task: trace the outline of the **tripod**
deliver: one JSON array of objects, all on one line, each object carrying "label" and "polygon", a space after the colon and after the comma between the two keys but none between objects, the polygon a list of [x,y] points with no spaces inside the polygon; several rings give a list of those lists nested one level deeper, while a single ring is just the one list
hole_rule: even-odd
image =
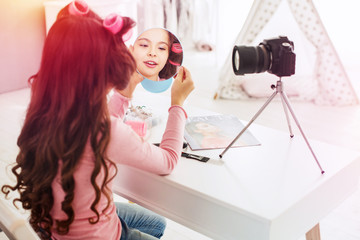
[{"label": "tripod", "polygon": [[276,84],[276,86],[272,84],[271,88],[276,90],[268,99],[265,103],[254,116],[244,128],[235,138],[226,148],[219,156],[221,159],[228,150],[238,139],[247,129],[256,119],[268,105],[274,98],[279,92],[284,110],[286,117],[290,133],[290,135],[291,139],[294,135],[291,128],[290,121],[287,109],[289,110],[304,139],[314,158],[317,164],[321,171],[321,174],[325,173],[324,172],[317,158],[306,137],[297,119],[288,99],[286,94],[283,90],[283,85],[280,77]]}]

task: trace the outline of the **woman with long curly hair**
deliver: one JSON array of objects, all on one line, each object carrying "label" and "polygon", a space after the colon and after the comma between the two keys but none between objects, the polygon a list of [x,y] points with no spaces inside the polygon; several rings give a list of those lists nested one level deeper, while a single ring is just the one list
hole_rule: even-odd
[{"label": "woman with long curly hair", "polygon": [[[181,152],[186,113],[181,106],[194,87],[190,74],[185,68],[181,68],[172,86],[168,122],[159,148],[140,138],[122,119],[135,87],[142,79],[136,72],[135,62],[123,41],[127,33],[135,24],[131,19],[117,15],[103,21],[87,7],[86,2],[76,1],[68,5],[51,28],[45,41],[40,68],[37,74],[31,77],[31,98],[21,132],[18,138],[19,153],[12,171],[18,181],[14,186],[4,185],[1,191],[7,195],[12,191],[17,191],[20,195],[13,202],[20,202],[23,208],[30,211],[30,224],[43,239],[150,239],[162,237],[166,223],[162,217],[133,204],[114,203],[112,196],[112,182],[117,172],[116,164],[125,164],[161,175],[169,174],[176,165]],[[112,88],[114,93],[108,102],[107,95]]]}]

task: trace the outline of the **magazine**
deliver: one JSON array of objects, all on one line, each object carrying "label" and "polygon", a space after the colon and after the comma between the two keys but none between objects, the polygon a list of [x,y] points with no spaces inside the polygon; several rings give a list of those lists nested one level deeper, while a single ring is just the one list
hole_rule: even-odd
[{"label": "magazine", "polygon": [[[217,149],[226,148],[243,129],[245,127],[237,117],[233,115],[211,115],[209,116],[197,116],[189,117],[186,123],[185,128],[184,136],[189,145],[192,150],[196,150]],[[251,132],[247,129],[241,136],[232,146],[233,147],[253,146],[260,145],[260,142],[255,138]]]}]

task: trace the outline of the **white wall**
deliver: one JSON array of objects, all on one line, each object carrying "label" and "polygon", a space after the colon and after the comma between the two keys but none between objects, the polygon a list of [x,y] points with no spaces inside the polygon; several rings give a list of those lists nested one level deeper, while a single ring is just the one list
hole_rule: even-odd
[{"label": "white wall", "polygon": [[[42,50],[46,33],[45,22],[45,12],[44,3],[50,3],[58,11],[71,0],[60,0],[56,1],[48,0],[0,0],[0,93],[23,88],[28,86],[27,79],[38,71],[40,64]],[[117,0],[86,0],[95,11],[102,16],[112,12],[118,12],[124,15],[136,18],[136,0],[119,0],[120,4],[114,4]],[[52,16],[53,21],[57,15]],[[135,30],[134,37],[138,34]]]},{"label": "white wall", "polygon": [[[340,1],[334,0],[313,0],[322,21],[353,85],[360,97],[360,48],[357,43],[360,38],[360,32],[357,25],[360,23],[360,1],[356,0],[344,0]],[[251,7],[253,0],[225,0],[223,1],[217,0],[219,5],[218,14],[217,63],[217,67],[222,67],[226,58],[232,50],[237,36],[241,29]],[[271,37],[275,37],[278,35],[287,35],[295,44],[295,51],[297,55],[297,73],[310,70],[308,65],[313,66],[309,55],[314,55],[312,47],[305,37],[301,32],[292,16],[291,12],[286,13],[282,11],[283,15],[279,16],[276,13],[271,21],[258,36],[254,45],[258,44],[264,39]],[[287,0],[283,0],[281,7],[287,6]]]},{"label": "white wall", "polygon": [[43,0],[1,0],[0,3],[0,92],[5,92],[26,87],[29,76],[36,73],[39,67],[41,59],[41,53],[45,35],[45,29],[43,4]]},{"label": "white wall", "polygon": [[360,0],[343,0],[339,1],[335,0],[313,0],[330,37],[350,79],[359,97],[360,97],[360,48],[358,43],[360,38],[359,24],[360,22]]},{"label": "white wall", "polygon": [[[44,0],[0,0],[0,92],[4,92],[25,87],[27,86],[27,78],[38,70],[41,56],[41,52],[45,36],[45,21],[43,4]],[[360,55],[360,48],[357,44],[360,34],[357,28],[356,24],[360,22],[360,15],[358,12],[360,8],[360,2],[357,0],[345,0],[341,1],[329,0],[313,0],[317,7],[328,32],[349,75],[357,91],[360,92],[360,81],[359,77],[360,61],[358,60]],[[252,0],[218,0],[218,21],[217,52],[216,57],[217,66],[221,67],[226,57],[232,49],[235,39],[238,34],[252,4]],[[98,0],[88,0],[92,2],[105,2]]]}]

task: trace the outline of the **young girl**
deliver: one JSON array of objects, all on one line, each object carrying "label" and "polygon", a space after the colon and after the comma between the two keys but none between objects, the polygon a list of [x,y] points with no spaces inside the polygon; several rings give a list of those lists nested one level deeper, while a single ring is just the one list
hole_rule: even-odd
[{"label": "young girl", "polygon": [[159,79],[166,80],[172,77],[176,73],[178,66],[181,65],[183,56],[182,49],[179,40],[170,32],[165,29],[159,28],[152,28],[142,33],[136,40],[133,46],[130,46],[130,49],[136,62],[138,71],[146,78],[153,81],[159,81]]},{"label": "young girl", "polygon": [[[107,22],[93,16],[84,3],[77,1],[66,7],[69,14],[65,14],[56,21],[49,32],[44,45],[41,65],[38,73],[32,77],[31,97],[26,116],[18,141],[19,153],[12,171],[18,180],[15,186],[4,185],[1,191],[7,195],[12,191],[18,191],[20,198],[13,200],[21,202],[23,208],[30,211],[30,225],[45,239],[152,239],[163,234],[165,224],[163,218],[134,204],[114,204],[112,196],[112,182],[117,171],[116,164],[125,164],[157,174],[169,174],[177,164],[181,151],[186,113],[181,106],[194,87],[190,73],[184,68],[180,69],[171,90],[171,105],[166,129],[159,148],[143,140],[128,126],[121,119],[129,103],[129,98],[140,78],[134,73],[136,68],[134,60],[121,39],[133,25],[133,21],[127,18],[118,16]],[[108,105],[107,95],[111,89],[116,89]]]}]

